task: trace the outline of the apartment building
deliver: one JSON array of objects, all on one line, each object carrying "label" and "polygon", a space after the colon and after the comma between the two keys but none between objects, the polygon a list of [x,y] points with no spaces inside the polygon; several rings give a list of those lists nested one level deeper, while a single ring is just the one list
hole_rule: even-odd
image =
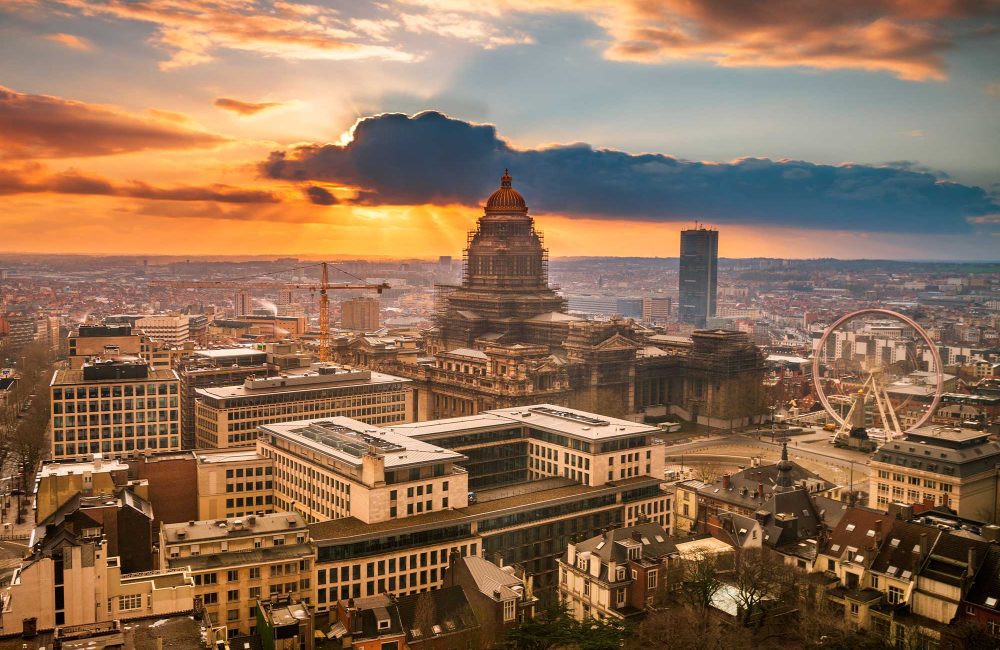
[{"label": "apartment building", "polygon": [[234,518],[274,513],[273,460],[259,454],[252,447],[228,450],[199,450],[194,453],[197,465],[198,519]]},{"label": "apartment building", "polygon": [[464,507],[468,501],[467,472],[457,465],[466,458],[462,454],[342,416],[262,425],[257,443],[257,454],[274,462],[274,501],[277,509],[297,512],[311,522],[342,518],[352,518],[367,524],[405,518],[417,514]]},{"label": "apartment building", "polygon": [[859,508],[850,508],[827,539],[822,542],[813,571],[823,573],[831,582],[826,592],[832,614],[852,627],[872,630],[888,643],[908,647],[940,647],[954,631],[948,626],[960,618],[975,619],[979,605],[987,605],[985,597],[973,586],[995,584],[995,578],[987,572],[997,567],[995,560],[1000,527],[977,524],[934,509],[916,516],[902,504],[893,504],[890,514]]},{"label": "apartment building", "polygon": [[138,319],[135,324],[136,329],[143,332],[148,338],[170,346],[178,346],[191,338],[190,331],[189,317],[185,315],[153,315]]},{"label": "apartment building", "polygon": [[210,616],[212,627],[225,627],[228,636],[253,633],[256,625],[257,601],[283,594],[298,599],[309,599],[313,593],[314,547],[310,544],[309,532],[302,517],[294,513],[283,512],[259,516],[195,521],[161,526],[160,535],[160,566],[170,569],[185,569],[193,578],[196,606],[203,606]]},{"label": "apartment building", "polygon": [[559,599],[575,619],[599,618],[623,621],[641,618],[653,596],[666,578],[669,563],[677,553],[676,546],[669,540],[667,531],[658,524],[645,523],[609,531],[576,544],[568,544],[565,556],[558,559],[559,575],[558,591]]},{"label": "apartment building", "polygon": [[869,467],[869,507],[885,510],[890,503],[919,503],[928,502],[949,507],[963,517],[990,522],[997,520],[998,474],[996,468],[1000,461],[1000,443],[990,440],[988,432],[952,427],[930,426],[909,432],[902,440],[887,442],[873,455]]},{"label": "apartment building", "polygon": [[370,296],[362,296],[340,302],[341,312],[341,325],[344,329],[367,332],[377,330],[379,326],[379,317],[380,303],[378,299]]},{"label": "apartment building", "polygon": [[340,416],[349,417],[369,424],[383,426],[408,422],[414,418],[413,399],[410,380],[368,370],[358,370],[327,364],[317,364],[308,372],[300,374],[286,373],[276,377],[248,378],[240,385],[196,389],[195,416],[196,442],[197,448],[223,448],[253,445],[258,427],[265,424],[303,419]]},{"label": "apartment building", "polygon": [[32,545],[30,553],[15,570],[8,585],[0,594],[0,629],[4,635],[32,634],[65,626],[86,625],[189,613],[194,610],[194,581],[184,568],[177,568],[128,574],[122,572],[119,558],[108,553],[106,541],[99,535],[93,537],[87,529],[75,532],[65,525],[58,525]]},{"label": "apartment building", "polygon": [[166,369],[152,369],[144,362],[137,359],[121,358],[88,362],[79,369],[61,369],[54,372],[50,387],[52,413],[51,426],[51,459],[74,459],[96,453],[109,457],[180,449],[179,382],[176,372]]}]

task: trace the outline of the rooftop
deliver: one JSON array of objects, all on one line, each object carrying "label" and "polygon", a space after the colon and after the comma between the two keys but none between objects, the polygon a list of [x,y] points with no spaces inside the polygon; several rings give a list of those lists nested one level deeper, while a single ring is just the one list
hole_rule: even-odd
[{"label": "rooftop", "polygon": [[490,410],[476,415],[403,425],[394,425],[391,430],[411,436],[417,437],[495,427],[526,426],[593,441],[643,434],[651,434],[659,431],[656,427],[648,425],[550,404],[539,404],[532,406]]},{"label": "rooftop", "polygon": [[176,373],[173,369],[149,368],[146,376],[141,378],[84,379],[84,369],[60,369],[55,371],[50,386],[86,384],[117,383],[143,381],[143,382],[156,381],[179,380]]},{"label": "rooftop", "polygon": [[229,399],[262,395],[289,394],[326,388],[338,388],[361,385],[390,384],[410,383],[409,379],[367,370],[359,371],[342,370],[338,372],[312,372],[246,380],[242,385],[201,388],[196,389],[196,393],[201,396],[218,399]]},{"label": "rooftop", "polygon": [[236,448],[222,450],[200,449],[194,453],[199,463],[209,464],[224,463],[244,463],[255,462],[266,459],[258,454],[254,448]]},{"label": "rooftop", "polygon": [[261,425],[260,429],[264,435],[271,434],[297,443],[356,466],[360,466],[365,453],[373,453],[383,458],[386,469],[431,463],[456,462],[467,459],[463,455],[387,429],[381,428],[344,417],[331,417]]},{"label": "rooftop", "polygon": [[38,473],[39,478],[55,476],[81,475],[85,473],[124,471],[128,470],[128,464],[115,459],[104,459],[98,454],[93,460],[78,462],[68,461],[47,463],[42,465]]},{"label": "rooftop", "polygon": [[297,513],[283,512],[269,514],[226,519],[190,521],[186,523],[161,524],[161,532],[167,544],[186,543],[233,537],[246,537],[264,534],[286,533],[305,529],[306,525],[302,516]]},{"label": "rooftop", "polygon": [[235,348],[207,349],[194,350],[191,355],[196,356],[214,359],[236,357],[248,357],[252,356],[265,355],[266,351],[243,347]]}]

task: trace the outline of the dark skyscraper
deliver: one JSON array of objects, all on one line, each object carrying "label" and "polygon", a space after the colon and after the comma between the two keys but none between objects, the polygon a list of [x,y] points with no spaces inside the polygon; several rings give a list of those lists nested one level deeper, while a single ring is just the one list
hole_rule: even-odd
[{"label": "dark skyscraper", "polygon": [[705,327],[707,318],[714,317],[716,312],[718,249],[718,231],[700,228],[681,231],[679,285],[679,307],[678,312],[680,321],[701,328]]}]

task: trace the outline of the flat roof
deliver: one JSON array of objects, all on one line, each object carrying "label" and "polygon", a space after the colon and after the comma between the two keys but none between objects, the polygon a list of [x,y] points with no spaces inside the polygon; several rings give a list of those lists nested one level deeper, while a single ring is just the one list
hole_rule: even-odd
[{"label": "flat roof", "polygon": [[242,356],[248,356],[267,355],[266,351],[242,347],[236,348],[210,349],[197,349],[192,352],[193,356],[198,356],[210,358],[224,358]]},{"label": "flat roof", "polygon": [[266,458],[258,454],[255,449],[251,448],[238,448],[218,450],[206,449],[192,450],[198,460],[199,463],[211,464],[216,463],[249,462],[254,462],[260,460],[267,460]]},{"label": "flat roof", "polygon": [[538,404],[530,406],[484,411],[476,415],[391,426],[390,430],[418,438],[449,433],[501,427],[524,426],[546,430],[587,440],[596,441],[641,434],[657,433],[659,429],[654,426],[550,404]]},{"label": "flat roof", "polygon": [[140,378],[117,378],[84,380],[83,375],[83,369],[60,369],[55,371],[50,386],[89,384],[129,383],[174,380],[179,379],[174,369],[150,368],[146,377]]},{"label": "flat roof", "polygon": [[[306,525],[301,514],[290,512],[280,512],[262,515],[251,515],[224,519],[202,520],[181,523],[161,524],[161,531],[167,544],[182,544],[234,537],[245,537],[292,532],[304,529]],[[184,533],[180,537],[177,533]]]},{"label": "flat roof", "polygon": [[63,476],[67,476],[73,474],[82,474],[85,472],[108,472],[120,470],[128,470],[129,465],[116,459],[108,459],[102,458],[100,461],[100,467],[98,468],[97,463],[93,460],[79,462],[65,461],[48,463],[41,466],[38,473],[38,477]]},{"label": "flat roof", "polygon": [[[229,399],[262,395],[289,394],[315,390],[320,389],[348,387],[363,385],[373,385],[411,383],[410,379],[395,376],[377,372],[371,371],[370,378],[358,379],[345,378],[340,374],[323,375],[318,373],[292,374],[287,378],[292,379],[307,377],[329,377],[329,381],[323,382],[318,380],[314,383],[304,383],[285,386],[277,386],[257,388],[247,388],[245,384],[218,387],[196,388],[197,394],[217,399]],[[269,379],[280,379],[280,376],[266,378]]]},{"label": "flat roof", "polygon": [[317,418],[261,425],[261,430],[284,438],[354,466],[361,466],[363,454],[370,450],[383,457],[385,469],[390,469],[425,464],[445,462],[459,462],[468,458],[464,455],[391,430],[364,423],[347,417],[337,416],[325,418]]},{"label": "flat roof", "polygon": [[932,425],[933,426],[926,426],[906,432],[908,436],[919,436],[923,438],[937,439],[952,442],[967,442],[976,440],[982,438],[986,438],[990,435],[989,432],[981,431],[973,429],[960,427],[952,427]]}]

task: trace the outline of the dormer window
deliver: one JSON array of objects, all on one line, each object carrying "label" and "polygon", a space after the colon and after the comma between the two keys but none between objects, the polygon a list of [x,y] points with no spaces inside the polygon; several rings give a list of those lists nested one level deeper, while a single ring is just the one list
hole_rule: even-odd
[{"label": "dormer window", "polygon": [[631,560],[639,560],[641,556],[641,547],[630,547],[628,550],[628,558]]},{"label": "dormer window", "polygon": [[625,580],[626,575],[626,571],[624,567],[619,567],[616,572],[616,579],[617,581],[621,581]]},{"label": "dormer window", "polygon": [[584,571],[588,571],[588,558],[584,557],[580,557],[582,558],[578,558],[577,565],[578,568]]}]

